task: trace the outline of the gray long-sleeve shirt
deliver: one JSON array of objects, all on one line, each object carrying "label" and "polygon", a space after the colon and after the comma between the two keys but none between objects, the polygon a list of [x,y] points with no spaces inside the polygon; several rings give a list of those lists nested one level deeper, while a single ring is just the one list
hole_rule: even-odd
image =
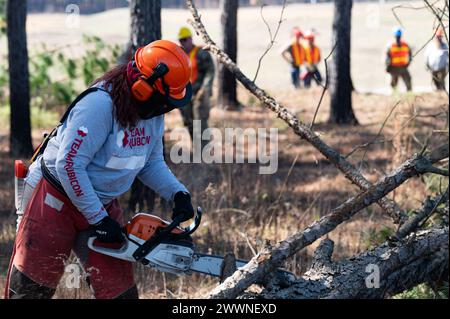
[{"label": "gray long-sleeve shirt", "polygon": [[[107,215],[104,205],[127,191],[136,177],[167,200],[171,200],[178,191],[188,191],[174,176],[166,164],[163,155],[164,116],[139,121],[135,128],[124,129],[114,117],[112,100],[107,92],[97,91],[86,96],[73,108],[67,120],[58,130],[57,136],[49,141],[48,145],[43,155],[46,165],[50,171],[61,183],[71,201],[86,218],[90,224],[95,224]],[[30,172],[27,179],[33,180],[33,174],[40,174],[40,161],[36,161],[30,168]]]}]

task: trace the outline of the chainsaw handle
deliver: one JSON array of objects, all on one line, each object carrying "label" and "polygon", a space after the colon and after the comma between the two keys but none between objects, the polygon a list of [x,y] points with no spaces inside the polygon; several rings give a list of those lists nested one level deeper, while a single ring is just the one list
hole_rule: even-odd
[{"label": "chainsaw handle", "polygon": [[155,247],[171,233],[173,229],[174,229],[181,223],[184,216],[182,215],[177,215],[174,219],[170,224],[165,227],[160,229],[160,231],[150,238],[145,242],[134,252],[132,256],[136,261],[140,261]]},{"label": "chainsaw handle", "polygon": [[98,238],[96,237],[89,237],[88,241],[87,242],[87,246],[92,250],[99,253],[113,257],[130,261],[136,261],[131,256],[132,252],[136,250],[136,245],[132,245],[127,239],[121,247],[116,249],[112,248],[95,246],[94,241]]},{"label": "chainsaw handle", "polygon": [[172,237],[177,238],[184,238],[192,234],[199,226],[201,222],[203,211],[201,207],[197,207],[197,213],[194,220],[188,227],[184,228],[184,230],[182,233],[176,234],[171,234]]},{"label": "chainsaw handle", "polygon": [[178,234],[173,234],[172,232],[183,220],[184,216],[180,215],[176,216],[170,224],[165,227],[160,229],[158,233],[149,239],[143,244],[133,253],[133,257],[136,261],[140,261],[155,247],[165,239],[171,236],[175,239],[185,238],[191,234],[197,229],[200,224],[202,215],[202,208],[198,207],[196,216],[193,223],[183,230],[183,232]]}]

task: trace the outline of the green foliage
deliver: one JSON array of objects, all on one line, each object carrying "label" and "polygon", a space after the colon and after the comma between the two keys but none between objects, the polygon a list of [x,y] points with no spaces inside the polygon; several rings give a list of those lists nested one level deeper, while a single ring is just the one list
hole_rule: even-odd
[{"label": "green foliage", "polygon": [[[84,82],[86,86],[95,80],[96,77],[105,72],[109,69],[110,61],[111,57],[115,62],[120,54],[120,45],[111,46],[107,46],[99,37],[93,36],[83,35],[83,41],[89,48],[86,52],[82,59],[82,64],[83,66],[82,71]],[[108,53],[105,55],[105,51]]]},{"label": "green foliage", "polygon": [[116,62],[120,51],[120,45],[108,45],[102,41],[99,37],[93,36],[83,35],[83,46],[87,48],[83,55],[77,59],[71,58],[66,55],[63,49],[51,51],[44,45],[39,49],[37,53],[30,57],[30,82],[32,101],[32,105],[48,109],[63,105],[68,105],[76,96],[78,91],[87,86],[110,68],[112,64]]},{"label": "green foliage", "polygon": [[449,287],[448,282],[444,282],[438,289],[434,290],[427,284],[421,284],[409,290],[403,292],[393,297],[395,299],[449,299]]},{"label": "green foliage", "polygon": [[[121,52],[121,47],[117,45],[109,45],[102,41],[99,37],[83,35],[83,43],[84,53],[76,58],[71,57],[66,53],[67,47],[50,49],[45,44],[32,51],[29,57],[31,108],[31,116],[33,128],[52,127],[58,120],[58,116],[54,111],[55,107],[65,107],[72,102],[76,95],[115,64]],[[7,96],[9,78],[6,63],[0,63],[0,126],[9,127],[9,119],[8,94]],[[0,18],[1,16],[1,5],[3,0],[0,0]]]},{"label": "green foliage", "polygon": [[6,34],[6,0],[0,0],[0,37],[5,34]]},{"label": "green foliage", "polygon": [[5,104],[6,100],[6,93],[8,82],[8,75],[6,67],[4,64],[0,64],[0,106]]},{"label": "green foliage", "polygon": [[[442,193],[447,188],[449,181],[449,179],[445,177],[439,175],[433,174],[427,174],[422,177],[428,191],[428,193],[437,194]],[[445,168],[443,169],[447,169],[449,168]]]},{"label": "green foliage", "polygon": [[392,228],[387,226],[383,226],[380,230],[375,229],[377,228],[372,227],[363,233],[362,238],[364,244],[368,249],[372,249],[386,241],[388,237],[392,236],[395,232],[396,231]]}]

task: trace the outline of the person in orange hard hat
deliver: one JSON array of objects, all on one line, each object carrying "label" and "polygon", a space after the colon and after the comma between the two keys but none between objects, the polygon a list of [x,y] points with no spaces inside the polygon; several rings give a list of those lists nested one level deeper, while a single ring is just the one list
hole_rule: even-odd
[{"label": "person in orange hard hat", "polygon": [[303,64],[305,60],[305,52],[303,47],[300,42],[303,36],[302,31],[297,27],[292,28],[292,39],[290,43],[282,49],[281,54],[285,61],[289,63],[291,67],[291,82],[295,88],[300,88],[300,69]]},{"label": "person in orange hard hat", "polygon": [[313,31],[307,31],[304,36],[305,42],[304,46],[305,56],[305,73],[301,77],[304,82],[305,88],[309,88],[311,85],[311,80],[314,79],[319,86],[322,82],[322,77],[320,72],[318,68],[318,65],[321,60],[321,53],[319,47],[315,43],[315,35]]},{"label": "person in orange hard hat", "polygon": [[184,124],[188,129],[192,140],[194,137],[194,120],[200,120],[201,130],[197,133],[201,134],[204,130],[208,128],[208,122],[211,105],[210,101],[212,94],[213,84],[215,73],[215,68],[213,60],[209,53],[193,43],[192,33],[188,27],[182,27],[179,31],[178,36],[179,42],[181,46],[189,56],[192,69],[191,80],[193,92],[193,96],[192,101],[184,108],[180,110],[183,118]]},{"label": "person in orange hard hat", "polygon": [[407,42],[403,40],[403,32],[401,28],[396,28],[394,31],[394,35],[395,39],[388,47],[386,55],[386,70],[391,76],[391,88],[396,89],[398,82],[399,78],[402,78],[408,91],[412,90],[411,76],[408,70],[410,64],[412,59],[412,52]]},{"label": "person in orange hard hat", "polygon": [[65,270],[65,266],[72,251],[76,254],[87,276],[88,282],[96,298],[105,299],[117,298],[122,299],[139,298],[133,275],[132,263],[97,253],[88,249],[87,238],[95,236],[98,244],[114,247],[122,243],[123,214],[117,199],[129,189],[136,177],[165,199],[175,202],[172,217],[186,221],[194,216],[190,194],[184,185],[178,181],[166,164],[163,154],[164,114],[188,104],[192,96],[190,59],[181,47],[171,41],[159,40],[138,49],[132,61],[114,68],[95,81],[92,87],[81,94],[69,107],[58,126],[38,149],[28,170],[25,180],[34,190],[19,225],[7,277],[5,298],[52,298]]},{"label": "person in orange hard hat", "polygon": [[449,69],[449,49],[447,43],[445,43],[444,38],[445,33],[443,28],[439,27],[435,32],[434,41],[430,42],[427,47],[425,51],[425,60],[426,68],[431,72],[432,78],[433,83],[437,90],[446,90],[446,85],[445,80],[447,76]]}]

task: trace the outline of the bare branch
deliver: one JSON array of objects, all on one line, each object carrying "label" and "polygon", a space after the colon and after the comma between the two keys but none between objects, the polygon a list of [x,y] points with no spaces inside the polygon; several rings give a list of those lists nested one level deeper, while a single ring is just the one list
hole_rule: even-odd
[{"label": "bare branch", "polygon": [[[320,298],[331,299],[350,299],[385,298],[399,293],[405,290],[410,289],[423,282],[434,281],[447,278],[448,274],[448,227],[440,229],[432,229],[421,232],[414,236],[408,237],[398,245],[394,246],[385,243],[368,252],[364,252],[349,259],[337,263],[329,264],[324,267],[320,264],[313,264],[310,270],[288,287],[275,289],[271,291],[264,290],[257,298],[278,299],[316,299]],[[368,276],[374,269],[367,266],[378,267],[380,279],[378,288],[367,284],[373,284]],[[327,243],[328,247],[333,244]]]},{"label": "bare branch", "polygon": [[395,240],[403,238],[415,230],[416,230],[419,225],[422,221],[426,219],[433,214],[438,206],[443,202],[448,201],[449,195],[449,187],[445,192],[445,193],[434,199],[427,198],[424,203],[420,210],[401,227],[393,239]]},{"label": "bare branch", "polygon": [[[442,10],[442,15],[439,15],[439,12],[436,11],[434,7],[434,5],[436,2],[432,4],[427,0],[424,0],[425,3],[431,11],[436,18],[438,19],[440,27],[443,29],[444,35],[446,39],[446,42],[449,43],[449,41],[448,34],[447,34],[445,26],[443,22],[443,14],[445,11],[446,10]],[[446,8],[447,7],[447,3],[445,3]]]},{"label": "bare branch", "polygon": [[282,6],[282,8],[279,21],[278,22],[277,28],[273,36],[272,35],[271,29],[268,23],[265,19],[263,15],[263,9],[265,5],[261,5],[261,16],[263,21],[268,29],[270,40],[270,42],[264,53],[263,53],[258,62],[258,66],[254,77],[253,82],[255,82],[257,78],[262,62],[263,59],[267,54],[273,46],[274,44],[280,29],[281,25],[283,21],[283,17],[286,6],[286,0],[284,0]]},{"label": "bare branch", "polygon": [[[383,122],[379,130],[379,131],[373,140],[372,143],[376,141],[376,140],[381,134],[388,120],[393,113],[394,111],[401,102],[402,101],[398,101],[398,102],[394,104],[389,113]],[[360,168],[359,168],[361,171],[363,163],[368,150],[368,146],[372,145],[371,144],[370,142],[366,148],[360,161]]]},{"label": "bare branch", "polygon": [[[437,117],[446,113],[442,112],[438,112],[440,113],[432,114],[425,114],[415,113],[405,121],[402,125],[390,138],[386,139],[378,140],[374,139],[371,141],[357,146],[353,149],[347,154],[345,156],[346,160],[347,159],[359,150],[364,149],[372,145],[377,144],[392,143],[395,138],[408,126],[410,122],[416,119],[416,118]],[[447,133],[448,135],[448,130],[433,130],[432,133]]]},{"label": "bare branch", "polygon": [[[350,163],[339,153],[331,148],[325,143],[320,138],[285,107],[268,94],[242,73],[242,72],[237,66],[210,38],[202,22],[198,12],[192,0],[187,0],[186,3],[194,19],[189,22],[201,37],[206,45],[203,49],[208,50],[216,56],[217,60],[230,70],[245,87],[262,102],[264,106],[275,113],[275,114],[292,128],[295,134],[309,142],[342,172],[346,178],[363,190],[368,188],[372,185],[365,177],[360,174],[354,166]],[[378,204],[393,218],[394,222],[399,223],[403,220],[405,215],[400,209],[396,203],[386,198],[382,198]]]},{"label": "bare branch", "polygon": [[[380,180],[368,189],[353,197],[334,209],[328,214],[312,224],[302,231],[295,234],[280,242],[276,246],[265,248],[259,255],[255,257],[244,267],[237,271],[222,284],[215,288],[209,295],[210,298],[235,298],[253,283],[262,281],[265,276],[273,271],[282,264],[284,260],[333,230],[339,225],[352,217],[360,211],[382,198],[398,187],[412,177],[426,173],[427,169],[434,163],[429,157],[422,154],[416,154],[406,161],[394,171]],[[443,152],[434,158],[435,162],[448,157],[448,148],[446,154]],[[430,154],[437,154],[437,151]]]},{"label": "bare branch", "polygon": [[312,129],[315,122],[316,117],[318,113],[320,107],[325,94],[329,86],[329,79],[328,64],[328,60],[332,55],[337,45],[337,42],[336,42],[333,47],[331,51],[328,56],[324,59],[325,67],[325,73],[326,77],[325,84],[323,87],[322,93],[317,106],[315,110],[313,118],[309,127],[311,129]]}]

